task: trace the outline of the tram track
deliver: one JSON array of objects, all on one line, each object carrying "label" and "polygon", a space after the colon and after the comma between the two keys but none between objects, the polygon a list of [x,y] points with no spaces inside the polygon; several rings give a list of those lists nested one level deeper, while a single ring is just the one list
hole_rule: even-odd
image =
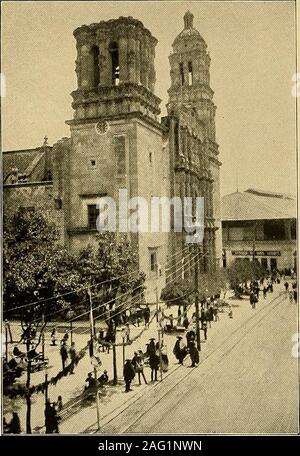
[{"label": "tram track", "polygon": [[[260,321],[261,321],[281,303],[287,299],[285,293],[281,293],[273,299],[260,310],[256,309],[255,313],[240,325],[226,338],[222,340],[220,344],[206,355],[202,360],[198,368],[200,367],[214,356],[221,355],[221,359],[224,359],[246,336],[249,332],[255,328]],[[120,430],[119,434],[125,433],[131,428],[144,416],[148,413],[164,399],[175,390],[176,387],[184,380],[192,375],[195,371],[193,369],[188,371],[182,376],[164,393],[142,413],[138,413],[134,421],[132,421]],[[130,408],[135,407],[143,395],[143,394],[137,397],[125,408],[116,415],[117,409],[103,417],[101,419],[105,421],[100,432],[105,434],[105,429],[111,427],[109,425],[116,421]],[[244,329],[244,333],[224,352],[220,349],[224,348],[224,344],[232,342],[233,338]],[[164,379],[165,381],[171,376],[183,367],[179,365],[169,373]],[[147,394],[153,394],[153,390],[158,389],[166,383],[156,383]],[[98,433],[95,429],[95,424],[94,424],[86,429],[83,433]],[[176,403],[176,404],[180,403],[180,397]],[[113,415],[110,419],[106,419],[111,415]],[[173,402],[171,406],[175,406]]]}]

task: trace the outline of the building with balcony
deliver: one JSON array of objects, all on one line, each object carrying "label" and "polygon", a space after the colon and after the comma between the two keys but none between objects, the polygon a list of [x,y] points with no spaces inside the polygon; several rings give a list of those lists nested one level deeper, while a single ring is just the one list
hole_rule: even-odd
[{"label": "building with balcony", "polygon": [[296,269],[296,199],[293,195],[264,191],[253,189],[249,189],[243,192],[238,191],[224,196],[222,200],[222,225],[223,267],[227,266],[235,259],[243,258],[256,259],[268,270]]}]

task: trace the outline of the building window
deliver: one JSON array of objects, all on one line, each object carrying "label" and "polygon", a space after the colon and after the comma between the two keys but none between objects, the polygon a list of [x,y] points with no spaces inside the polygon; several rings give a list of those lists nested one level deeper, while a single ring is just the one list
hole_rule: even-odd
[{"label": "building window", "polygon": [[112,43],[111,43],[109,48],[111,57],[112,77],[112,84],[117,86],[118,84],[119,86],[119,74],[120,70],[119,65],[119,53],[118,44],[114,42]]},{"label": "building window", "polygon": [[277,259],[275,258],[271,258],[270,261],[270,267],[271,271],[277,270]]},{"label": "building window", "polygon": [[266,258],[262,258],[261,260],[261,264],[264,269],[267,270],[268,268],[268,259]]},{"label": "building window", "polygon": [[91,52],[92,59],[93,65],[92,76],[93,78],[92,83],[93,87],[97,87],[99,85],[100,81],[100,77],[99,60],[99,50],[98,46],[93,46],[90,52]]},{"label": "building window", "polygon": [[280,220],[266,220],[263,227],[264,229],[264,240],[285,240],[285,230],[284,221]]},{"label": "building window", "polygon": [[188,84],[190,87],[193,83],[193,73],[192,62],[188,62]]},{"label": "building window", "polygon": [[95,159],[91,159],[90,161],[92,169],[93,168],[97,167],[96,166],[96,160]]},{"label": "building window", "polygon": [[296,224],[296,219],[293,219],[291,222],[291,238],[292,240],[296,240],[296,231],[297,233]]},{"label": "building window", "polygon": [[181,85],[184,85],[185,80],[184,77],[184,68],[183,63],[180,63],[179,66],[180,75],[180,79]]},{"label": "building window", "polygon": [[151,272],[156,272],[157,270],[157,251],[155,250],[150,250],[150,268]]},{"label": "building window", "polygon": [[96,204],[90,204],[92,205],[88,205],[88,228],[91,229],[96,229],[97,227],[97,219],[99,215],[99,209]]},{"label": "building window", "polygon": [[116,159],[117,176],[118,175],[125,175],[126,173],[126,151],[125,136],[115,136],[114,139],[114,151]]}]

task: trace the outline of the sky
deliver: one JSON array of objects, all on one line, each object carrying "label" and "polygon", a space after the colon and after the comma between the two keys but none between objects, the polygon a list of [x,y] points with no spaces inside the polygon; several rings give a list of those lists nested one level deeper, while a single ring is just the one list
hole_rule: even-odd
[{"label": "sky", "polygon": [[189,9],[194,15],[194,25],[206,41],[211,58],[211,86],[214,91],[214,101],[217,107],[216,122],[216,136],[220,148],[221,172],[221,193],[226,194],[251,187],[272,191],[296,193],[296,183],[295,99],[292,95],[292,76],[296,73],[295,50],[295,23],[294,2],[253,2],[249,1],[233,2],[202,1],[112,2],[97,1],[67,2],[3,2],[2,3],[2,72],[5,77],[5,95],[2,99],[2,150],[14,150],[32,148],[42,145],[44,136],[49,137],[49,145],[64,136],[69,136],[69,128],[64,122],[72,117],[71,98],[70,93],[77,88],[75,69],[76,49],[73,30],[79,26],[121,16],[132,16],[142,21],[158,40],[155,63],[157,80],[155,92],[161,99],[162,116],[166,114],[167,90],[170,86],[169,63],[168,58],[173,40],[183,28],[183,15]]}]

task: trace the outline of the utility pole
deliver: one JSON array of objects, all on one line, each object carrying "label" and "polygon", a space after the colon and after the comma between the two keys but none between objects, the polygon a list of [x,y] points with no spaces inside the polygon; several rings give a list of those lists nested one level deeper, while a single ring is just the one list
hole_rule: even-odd
[{"label": "utility pole", "polygon": [[[198,262],[197,258],[198,256],[196,252],[195,257],[195,264],[194,262],[195,268],[195,303],[196,323],[196,334],[197,348],[200,352],[201,350],[200,329],[199,318],[199,281],[198,266]],[[197,248],[198,246],[199,245],[195,244],[195,249],[197,253]]]},{"label": "utility pole", "polygon": [[98,382],[97,367],[95,362],[93,362],[94,348],[94,338],[95,334],[94,327],[93,310],[92,301],[92,296],[90,288],[88,288],[88,292],[90,303],[90,329],[91,341],[90,339],[91,348],[90,352],[91,358],[91,364],[93,365],[94,375],[96,387],[96,399],[97,421],[97,429],[99,432],[100,428],[100,406],[98,390]]},{"label": "utility pole", "polygon": [[6,321],[5,323],[5,359],[7,363],[8,361],[8,325]]},{"label": "utility pole", "polygon": [[162,382],[163,378],[162,368],[162,364],[161,337],[161,310],[159,306],[158,291],[158,287],[156,287],[156,302],[157,322],[158,335],[159,351],[159,355],[160,375],[160,379]]}]

